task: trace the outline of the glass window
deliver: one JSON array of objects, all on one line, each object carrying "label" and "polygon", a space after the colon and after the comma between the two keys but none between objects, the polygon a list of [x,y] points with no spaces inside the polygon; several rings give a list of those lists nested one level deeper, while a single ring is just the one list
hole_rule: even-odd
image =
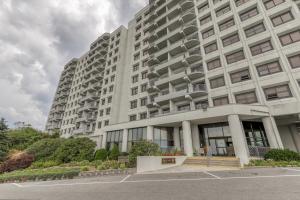
[{"label": "glass window", "polygon": [[292,95],[290,89],[288,85],[279,85],[281,86],[277,86],[269,88],[264,89],[264,92],[267,100],[273,100],[285,98],[292,97]]},{"label": "glass window", "polygon": [[145,127],[142,127],[138,128],[128,129],[128,149],[129,151],[134,144],[140,142],[138,141],[146,140],[147,138],[147,128]]},{"label": "glass window", "polygon": [[288,58],[289,60],[289,62],[292,68],[300,68],[300,54],[294,56],[292,56]]},{"label": "glass window", "polygon": [[268,41],[261,43],[251,47],[250,48],[252,56],[255,56],[271,50],[273,49],[271,42],[272,41]]},{"label": "glass window", "polygon": [[254,90],[253,92],[249,92],[235,95],[236,101],[239,104],[250,104],[259,102],[257,100],[257,98]]},{"label": "glass window", "polygon": [[266,8],[266,9],[270,9],[280,4],[285,2],[285,0],[268,0],[270,1],[265,1],[264,4]]},{"label": "glass window", "polygon": [[107,132],[106,144],[106,148],[110,150],[115,146],[115,145],[119,147],[119,150],[121,153],[122,149],[122,144],[123,134],[123,130],[117,130],[115,131],[111,131]]},{"label": "glass window", "polygon": [[300,41],[300,30],[298,30],[293,32],[280,36],[279,38],[281,42],[281,43],[283,46],[288,45],[294,43],[298,41]]},{"label": "glass window", "polygon": [[220,32],[221,31],[225,30],[235,25],[234,19],[233,18],[231,19],[226,21],[219,25]]},{"label": "glass window", "polygon": [[243,81],[250,80],[251,78],[249,70],[247,70],[249,69],[233,73],[230,74],[232,84],[233,83],[241,82]]},{"label": "glass window", "polygon": [[163,152],[169,152],[173,150],[174,150],[174,138],[173,136],[174,132],[174,128],[170,127],[154,127],[154,142],[160,146],[160,147]]},{"label": "glass window", "polygon": [[272,62],[258,66],[257,65],[257,69],[259,76],[264,76],[277,73],[282,71],[280,64],[278,61],[274,61],[276,62]]},{"label": "glass window", "polygon": [[215,78],[210,80],[210,84],[211,88],[212,89],[220,87],[225,86],[225,81],[224,76],[220,76],[222,77]]},{"label": "glass window", "polygon": [[245,56],[243,50],[236,52],[226,56],[227,63],[230,64],[240,61],[245,59]]},{"label": "glass window", "polygon": [[237,42],[240,41],[238,33],[237,33],[235,34],[234,34],[223,39],[222,42],[224,47],[228,46]]},{"label": "glass window", "polygon": [[205,52],[206,54],[216,51],[218,49],[216,41],[215,43],[213,43],[204,47]]},{"label": "glass window", "polygon": [[222,97],[213,99],[214,106],[218,106],[225,105],[229,104],[229,100],[227,95],[226,97]]},{"label": "glass window", "polygon": [[244,21],[255,16],[259,13],[257,8],[256,7],[252,9],[245,12],[240,15],[241,22],[242,21]]},{"label": "glass window", "polygon": [[215,59],[211,61],[207,62],[207,66],[208,70],[211,70],[221,67],[221,63],[220,58],[216,58],[218,59]]},{"label": "glass window", "polygon": [[279,15],[279,16],[274,17],[271,19],[274,26],[278,26],[282,24],[286,23],[294,19],[292,14],[290,11]]},{"label": "glass window", "polygon": [[254,35],[258,34],[265,31],[266,30],[264,24],[262,23],[259,24],[246,29],[245,31],[246,37],[250,37]]},{"label": "glass window", "polygon": [[212,28],[203,32],[202,33],[202,38],[205,39],[215,34],[214,29],[215,28]]},{"label": "glass window", "polygon": [[216,11],[216,16],[218,17],[231,11],[230,5],[228,5]]}]

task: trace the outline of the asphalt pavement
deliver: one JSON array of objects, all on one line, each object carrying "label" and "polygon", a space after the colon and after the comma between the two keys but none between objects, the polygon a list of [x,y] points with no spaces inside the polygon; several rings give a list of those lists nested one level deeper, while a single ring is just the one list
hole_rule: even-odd
[{"label": "asphalt pavement", "polygon": [[124,176],[96,177],[92,178],[67,180],[40,182],[17,183],[3,184],[0,185],[0,200],[6,199],[15,200],[103,200],[175,200],[255,200],[300,200],[300,168],[269,168],[267,169],[249,169],[226,171],[205,171],[199,172],[177,173],[143,174],[139,174]]}]

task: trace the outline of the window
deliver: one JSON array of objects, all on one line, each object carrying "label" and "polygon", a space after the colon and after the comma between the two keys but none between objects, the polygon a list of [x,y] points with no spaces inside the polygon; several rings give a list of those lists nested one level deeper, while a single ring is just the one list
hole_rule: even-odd
[{"label": "window", "polygon": [[147,88],[147,84],[143,84],[142,86],[141,84],[141,92],[146,92]]},{"label": "window", "polygon": [[271,50],[273,49],[271,42],[272,41],[268,41],[261,43],[251,47],[250,48],[252,56],[255,56]]},{"label": "window", "polygon": [[142,73],[141,76],[142,74],[142,79],[146,79],[147,77],[147,71],[143,72]]},{"label": "window", "polygon": [[245,56],[243,50],[236,52],[226,56],[227,63],[230,64],[240,61],[245,59]]},{"label": "window", "polygon": [[138,60],[140,57],[140,53],[139,53],[135,55],[134,56],[134,61]]},{"label": "window", "polygon": [[254,35],[258,34],[265,31],[266,30],[264,25],[265,24],[261,23],[260,24],[253,26],[245,30],[246,37],[250,37]]},{"label": "window", "polygon": [[281,43],[283,46],[288,45],[294,43],[298,41],[300,41],[300,30],[298,30],[293,32],[280,36],[279,38],[281,42]]},{"label": "window", "polygon": [[225,105],[229,104],[228,96],[224,97],[221,97],[213,99],[213,102],[214,106],[218,106]]},{"label": "window", "polygon": [[207,66],[208,70],[211,70],[221,67],[221,63],[220,58],[217,58],[217,59],[207,62]]},{"label": "window", "polygon": [[206,54],[216,51],[218,49],[216,41],[215,43],[213,43],[204,47],[205,52]]},{"label": "window", "polygon": [[105,120],[104,122],[104,126],[108,126],[109,124],[109,120]]},{"label": "window", "polygon": [[231,19],[226,21],[219,25],[220,32],[221,31],[225,30],[235,25],[234,19],[233,18]]},{"label": "window", "polygon": [[225,86],[225,81],[224,76],[220,76],[222,77],[215,78],[210,80],[210,84],[211,88],[212,89],[220,87]]},{"label": "window", "polygon": [[212,28],[204,32],[202,32],[202,38],[204,39],[209,37],[215,34],[214,31],[214,29]]},{"label": "window", "polygon": [[133,100],[135,101],[131,101],[130,104],[130,108],[133,109],[137,108],[137,100]]},{"label": "window", "polygon": [[281,67],[278,61],[274,61],[276,62],[272,62],[258,66],[257,65],[257,69],[259,76],[264,76],[277,73],[282,71]]},{"label": "window", "polygon": [[118,146],[119,150],[122,151],[122,146],[123,134],[123,130],[118,130],[114,131],[108,131],[107,134],[106,141],[106,145],[107,149],[111,150],[115,145]]},{"label": "window", "polygon": [[203,12],[209,8],[209,4],[207,2],[206,4],[201,6],[201,7],[198,8],[198,12],[200,13]]},{"label": "window", "polygon": [[285,0],[268,0],[270,1],[265,1],[264,4],[266,8],[266,9],[270,9],[280,4],[285,2]]},{"label": "window", "polygon": [[143,112],[145,113],[140,113],[140,119],[142,120],[147,118],[147,112]]},{"label": "window", "polygon": [[137,64],[133,66],[133,71],[137,71],[139,66],[138,64]]},{"label": "window", "polygon": [[138,82],[138,75],[136,75],[132,77],[132,83],[134,83]]},{"label": "window", "polygon": [[154,143],[158,144],[160,147],[162,152],[167,152],[171,151],[174,147],[174,138],[173,136],[174,128],[170,127],[154,127]]},{"label": "window", "polygon": [[200,22],[201,25],[203,25],[211,21],[212,20],[211,15],[210,15],[206,17],[201,19]]},{"label": "window", "polygon": [[129,118],[130,121],[136,121],[137,120],[137,116],[135,115],[130,115]]},{"label": "window", "polygon": [[111,86],[109,88],[109,92],[113,92],[113,88],[115,87]]},{"label": "window", "polygon": [[264,89],[264,92],[267,100],[274,100],[283,98],[287,98],[292,96],[289,86],[287,84],[285,85],[277,86],[269,88]]},{"label": "window", "polygon": [[104,111],[102,110],[100,110],[99,116],[101,116],[102,118]]},{"label": "window", "polygon": [[133,96],[138,94],[138,87],[135,87],[131,89],[131,95]]},{"label": "window", "polygon": [[98,129],[101,129],[102,123],[100,122],[98,122]]},{"label": "window", "polygon": [[223,39],[222,42],[224,47],[228,46],[237,42],[240,41],[238,33],[235,34],[230,36]]},{"label": "window", "polygon": [[189,111],[190,109],[190,104],[184,104],[186,105],[181,105],[177,106],[177,110],[180,111]]},{"label": "window", "polygon": [[112,101],[112,96],[108,97],[108,103],[111,103]]},{"label": "window", "polygon": [[140,105],[142,106],[146,106],[147,104],[147,97],[143,98],[141,98],[140,101]]},{"label": "window", "polygon": [[244,21],[255,16],[259,13],[257,8],[256,7],[252,9],[245,12],[240,15],[241,22],[242,21]]},{"label": "window", "polygon": [[235,3],[237,7],[251,0],[235,0]]},{"label": "window", "polygon": [[128,129],[128,150],[130,150],[133,145],[143,140],[146,140],[147,138],[147,128],[145,127],[142,127],[138,128]]},{"label": "window", "polygon": [[300,68],[300,54],[294,56],[292,56],[288,58],[290,64],[293,69],[296,68]]},{"label": "window", "polygon": [[233,83],[241,82],[243,81],[250,80],[251,78],[249,70],[247,70],[249,69],[237,72],[230,74],[232,84]]},{"label": "window", "polygon": [[111,110],[112,109],[108,108],[106,110],[106,115],[110,115]]},{"label": "window", "polygon": [[216,11],[216,16],[218,17],[229,12],[230,11],[231,11],[230,5],[228,5]]},{"label": "window", "polygon": [[271,19],[274,26],[278,26],[285,23],[290,21],[294,19],[292,14],[289,10],[289,12],[284,13],[278,16],[274,17]]},{"label": "window", "polygon": [[236,103],[241,104],[250,104],[259,102],[257,100],[257,98],[255,92],[256,91],[252,91],[252,92],[243,93],[235,95],[236,101]]}]

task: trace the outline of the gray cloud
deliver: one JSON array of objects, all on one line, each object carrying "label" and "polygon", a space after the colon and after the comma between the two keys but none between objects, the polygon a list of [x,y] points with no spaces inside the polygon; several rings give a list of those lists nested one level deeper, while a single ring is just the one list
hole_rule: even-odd
[{"label": "gray cloud", "polygon": [[127,25],[128,21],[132,19],[133,15],[146,4],[147,0],[87,0],[83,1],[79,0],[53,0],[49,1],[35,0],[0,0],[0,27],[2,27],[0,34],[0,117],[4,117],[11,123],[18,121],[23,121],[28,122],[38,128],[42,129],[45,123],[52,99],[56,88],[60,73],[65,63],[69,61],[72,57],[77,57],[84,53],[89,47],[90,43],[103,33],[112,31],[122,24]]}]

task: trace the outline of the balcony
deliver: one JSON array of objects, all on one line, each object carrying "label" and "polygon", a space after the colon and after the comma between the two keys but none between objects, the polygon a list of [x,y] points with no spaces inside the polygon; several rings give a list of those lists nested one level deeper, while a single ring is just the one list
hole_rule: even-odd
[{"label": "balcony", "polygon": [[159,75],[155,69],[154,67],[150,67],[147,75],[148,79],[152,79],[158,77],[159,77]]},{"label": "balcony", "polygon": [[194,5],[194,1],[192,0],[186,0],[181,3],[180,4],[180,5],[182,9],[182,10],[186,10],[193,7]]},{"label": "balcony", "polygon": [[202,64],[196,64],[190,67],[186,70],[186,74],[189,79],[192,80],[199,78],[204,77],[204,70]]},{"label": "balcony", "polygon": [[189,49],[192,48],[198,45],[200,45],[199,37],[198,33],[196,33],[186,36],[183,42],[184,42],[184,44],[188,50]]},{"label": "balcony", "polygon": [[197,21],[196,20],[183,24],[182,28],[182,32],[183,31],[185,35],[189,35],[198,31],[198,28]]},{"label": "balcony", "polygon": [[159,90],[156,86],[154,81],[150,81],[152,82],[149,82],[149,87],[147,88],[147,92],[150,93],[154,93],[159,91]]},{"label": "balcony", "polygon": [[194,49],[188,51],[184,56],[188,63],[190,63],[190,64],[200,60],[202,59],[200,47],[198,47]]}]

